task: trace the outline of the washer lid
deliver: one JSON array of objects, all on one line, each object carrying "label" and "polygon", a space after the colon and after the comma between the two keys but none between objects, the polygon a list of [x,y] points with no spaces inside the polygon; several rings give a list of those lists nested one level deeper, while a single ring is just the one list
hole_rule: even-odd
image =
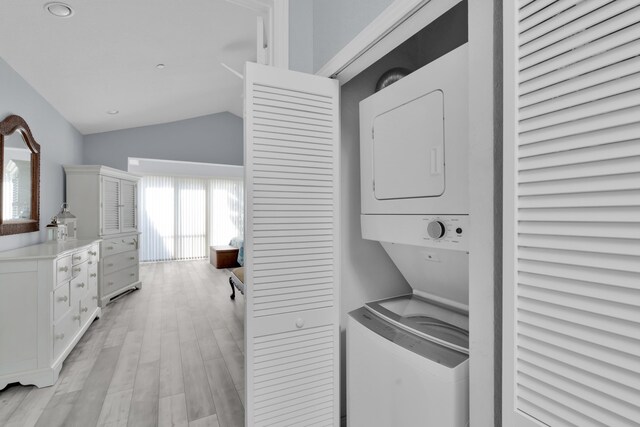
[{"label": "washer lid", "polygon": [[469,342],[468,329],[468,315],[462,311],[410,294],[374,302],[366,303],[365,307],[375,314],[408,331],[427,339],[468,354]]}]

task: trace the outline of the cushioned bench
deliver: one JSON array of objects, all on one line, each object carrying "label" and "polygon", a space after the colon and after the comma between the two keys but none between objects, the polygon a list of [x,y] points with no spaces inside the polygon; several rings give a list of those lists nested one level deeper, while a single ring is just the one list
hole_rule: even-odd
[{"label": "cushioned bench", "polygon": [[244,281],[244,267],[239,267],[232,270],[229,278],[229,282],[231,286],[232,292],[230,296],[231,299],[235,299],[235,294],[236,288],[244,295],[245,288]]},{"label": "cushioned bench", "polygon": [[226,268],[232,268],[240,266],[237,261],[239,249],[235,247],[228,245],[223,245],[221,246],[210,246],[210,263],[215,267],[219,269]]}]

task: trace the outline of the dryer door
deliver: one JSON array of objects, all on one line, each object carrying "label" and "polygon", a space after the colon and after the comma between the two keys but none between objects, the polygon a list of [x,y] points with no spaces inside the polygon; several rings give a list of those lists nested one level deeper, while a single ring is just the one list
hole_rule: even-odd
[{"label": "dryer door", "polygon": [[426,94],[375,117],[373,127],[374,192],[376,199],[381,200],[409,198],[436,197],[442,195],[445,189],[444,160],[444,124],[443,91],[437,90]]}]

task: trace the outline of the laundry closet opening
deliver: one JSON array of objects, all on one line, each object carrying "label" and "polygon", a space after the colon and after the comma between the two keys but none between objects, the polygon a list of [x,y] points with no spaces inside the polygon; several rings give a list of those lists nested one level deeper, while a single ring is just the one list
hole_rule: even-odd
[{"label": "laundry closet opening", "polygon": [[[394,216],[388,211],[365,212],[365,192],[370,193],[372,202],[387,201],[393,202],[404,197],[408,204],[404,212],[407,224],[415,220],[420,221],[420,228],[425,215],[431,214],[468,216],[468,194],[455,195],[467,209],[437,211],[414,209],[409,205],[421,196],[431,196],[408,190],[415,182],[400,182],[400,195],[386,194],[380,189],[380,182],[361,182],[364,168],[375,168],[374,154],[365,158],[360,150],[363,133],[372,131],[361,122],[361,102],[376,93],[376,86],[386,73],[393,75],[395,69],[403,69],[407,80],[426,66],[436,66],[439,60],[451,53],[460,52],[468,41],[468,1],[451,2],[452,7],[341,87],[341,215],[343,227],[342,239],[341,288],[341,327],[348,324],[348,313],[361,307],[366,303],[412,293],[418,281],[424,281],[428,291],[431,283],[437,285],[437,290],[431,293],[446,298],[453,289],[456,309],[465,312],[468,307],[468,251],[425,248],[415,244],[400,244],[377,233],[394,230],[381,222],[375,227],[377,235],[369,234],[366,213],[378,213],[389,218]],[[344,329],[341,340],[341,361],[343,374],[341,379],[342,413],[347,413],[348,402],[357,392],[347,385],[349,374],[347,355],[350,351]],[[448,195],[452,177],[444,176],[442,186],[433,193]],[[398,140],[404,137],[407,129],[395,128]],[[455,160],[445,154],[442,163],[446,167]],[[446,94],[441,102],[446,110],[450,101]],[[397,154],[401,159],[411,157],[411,152]],[[467,69],[458,70],[466,81]],[[412,232],[422,238],[422,232],[426,233],[426,222],[425,230]],[[432,255],[436,258],[431,263],[425,259]],[[457,141],[466,145],[466,126],[465,122],[465,141]],[[431,167],[425,159],[425,170]],[[397,175],[390,171],[390,179]],[[391,146],[389,153],[396,156]],[[466,169],[467,161],[460,162]],[[401,175],[401,164],[396,171]],[[394,129],[393,119],[389,128]],[[422,95],[416,91],[415,98]]]}]

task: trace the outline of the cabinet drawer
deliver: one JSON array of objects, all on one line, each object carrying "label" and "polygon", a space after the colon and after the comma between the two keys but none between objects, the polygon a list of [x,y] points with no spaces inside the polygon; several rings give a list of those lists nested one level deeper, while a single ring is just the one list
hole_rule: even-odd
[{"label": "cabinet drawer", "polygon": [[68,312],[59,320],[54,324],[53,331],[53,343],[54,361],[62,353],[79,329],[78,308],[76,306]]},{"label": "cabinet drawer", "polygon": [[92,245],[88,250],[88,260],[93,264],[98,262],[99,258],[99,246],[97,245]]},{"label": "cabinet drawer", "polygon": [[81,298],[86,294],[88,287],[88,279],[87,274],[86,263],[82,265],[82,269],[80,273],[70,281],[70,301],[72,309],[77,309],[78,304]]},{"label": "cabinet drawer", "polygon": [[88,260],[88,250],[83,250],[72,254],[72,265],[76,265],[86,261]]},{"label": "cabinet drawer", "polygon": [[137,249],[137,243],[138,239],[137,234],[136,236],[132,236],[114,239],[109,239],[105,240],[101,243],[102,247],[102,254],[104,258],[108,257],[108,256],[117,254],[135,249]]},{"label": "cabinet drawer", "polygon": [[98,273],[98,269],[97,262],[93,264],[88,264],[87,271],[87,283],[88,285],[87,292],[97,295]]},{"label": "cabinet drawer", "polygon": [[86,324],[90,317],[94,312],[97,307],[97,302],[98,298],[96,294],[91,293],[87,293],[80,302],[80,325],[82,326]]},{"label": "cabinet drawer", "polygon": [[54,321],[57,321],[59,319],[69,310],[71,301],[70,302],[69,287],[69,282],[57,288],[53,294],[53,309]]},{"label": "cabinet drawer", "polygon": [[72,274],[72,278],[77,278],[75,277],[83,276],[86,280],[87,267],[87,263],[85,262],[80,264],[72,265],[71,270]]},{"label": "cabinet drawer", "polygon": [[72,276],[72,263],[71,256],[66,256],[61,258],[56,261],[56,284],[69,280]]},{"label": "cabinet drawer", "polygon": [[103,270],[105,275],[133,266],[138,264],[138,250],[130,250],[122,253],[110,256],[104,258],[103,263]]},{"label": "cabinet drawer", "polygon": [[122,270],[118,271],[114,273],[104,276],[102,291],[101,296],[108,295],[134,282],[138,281],[138,265]]}]

